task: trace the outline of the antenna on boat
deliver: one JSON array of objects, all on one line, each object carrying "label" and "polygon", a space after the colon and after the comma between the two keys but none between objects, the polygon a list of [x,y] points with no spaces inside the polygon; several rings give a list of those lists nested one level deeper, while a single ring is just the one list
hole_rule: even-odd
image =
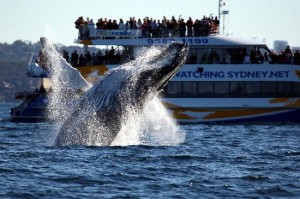
[{"label": "antenna on boat", "polygon": [[[218,0],[218,19],[221,23],[221,13],[222,15],[221,11],[221,7],[225,6],[225,0]],[[220,34],[220,26],[218,29],[218,34]],[[224,28],[224,24],[223,22],[223,26]]]},{"label": "antenna on boat", "polygon": [[228,10],[224,10],[222,11],[223,17],[223,35],[225,35],[225,15],[230,13],[229,12]]}]

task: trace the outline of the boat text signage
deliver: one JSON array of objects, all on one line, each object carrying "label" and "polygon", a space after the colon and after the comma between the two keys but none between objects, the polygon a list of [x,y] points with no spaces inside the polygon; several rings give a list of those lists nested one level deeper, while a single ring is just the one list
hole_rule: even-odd
[{"label": "boat text signage", "polygon": [[91,30],[90,31],[90,36],[93,37],[97,38],[97,37],[101,38],[102,37],[141,37],[141,31],[139,30],[107,30],[97,29],[93,29]]},{"label": "boat text signage", "polygon": [[186,43],[190,45],[194,44],[198,45],[203,44],[208,44],[209,42],[210,41],[206,38],[148,38],[147,41],[149,45],[157,45],[166,44],[174,42],[181,42]]},{"label": "boat text signage", "polygon": [[290,78],[292,77],[291,71],[205,71],[201,72],[197,71],[184,71],[184,70],[177,72],[173,79],[185,80],[206,79],[215,80],[219,80],[221,81],[233,79],[243,80],[247,79],[250,80],[254,80],[271,79],[276,80]]}]

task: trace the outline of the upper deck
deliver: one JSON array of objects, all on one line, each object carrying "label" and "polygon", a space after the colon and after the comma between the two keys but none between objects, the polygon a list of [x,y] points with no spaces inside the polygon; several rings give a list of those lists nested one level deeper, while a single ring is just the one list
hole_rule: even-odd
[{"label": "upper deck", "polygon": [[[102,49],[106,48],[105,53],[99,52],[100,55],[104,54],[107,55],[107,59],[101,57],[95,61],[107,64],[112,63],[118,64],[132,58],[133,49],[138,46],[143,46],[162,45],[174,42],[183,42],[189,44],[190,48],[187,64],[259,64],[265,63],[276,64],[300,64],[300,51],[293,52],[288,46],[279,53],[272,52],[263,41],[258,40],[248,39],[219,35],[219,23],[217,18],[207,17],[203,17],[203,19],[193,21],[190,19],[185,22],[183,18],[177,20],[173,17],[169,20],[165,18],[160,22],[146,17],[142,22],[133,18],[124,23],[121,18],[119,23],[115,20],[99,19],[96,24],[90,19],[85,20],[80,16],[75,23],[78,30],[78,37],[75,42],[86,46],[91,45],[107,46]],[[115,59],[109,59],[109,55],[115,58],[114,51],[110,52],[108,46],[118,46],[116,52],[119,58]],[[88,54],[88,48],[85,48],[85,54]]]},{"label": "upper deck", "polygon": [[[231,37],[218,35],[201,36],[185,37],[181,37],[174,35],[170,35],[170,37],[151,37],[143,38],[138,35],[140,35],[139,30],[99,30],[95,29],[90,32],[91,37],[88,39],[76,39],[76,43],[80,44],[89,45],[106,45],[129,46],[139,46],[162,45],[173,42],[182,42],[187,43],[191,46],[195,46],[199,47],[203,46],[207,47],[208,46],[216,47],[220,46],[235,47],[246,46],[265,47],[266,45],[265,43],[259,42],[253,40],[249,40]],[[99,36],[98,31],[99,31],[104,35],[108,34],[111,35],[116,35],[107,37]],[[128,35],[126,36],[117,36],[119,35]]]},{"label": "upper deck", "polygon": [[191,46],[248,46],[252,45],[260,47],[266,44],[252,40],[244,40],[237,38],[232,38],[218,35],[219,31],[219,21],[217,17],[214,18],[210,16],[208,17],[203,16],[201,20],[197,19],[193,20],[190,18],[186,21],[180,17],[177,21],[173,15],[172,19],[163,18],[162,20],[157,20],[147,17],[142,20],[140,19],[136,20],[134,17],[125,22],[121,18],[118,24],[116,20],[98,18],[97,24],[91,19],[84,20],[82,16],[78,18],[75,23],[78,30],[78,37],[75,41],[76,43],[88,45],[106,45],[129,46],[161,45],[173,42],[183,42],[187,43]]}]

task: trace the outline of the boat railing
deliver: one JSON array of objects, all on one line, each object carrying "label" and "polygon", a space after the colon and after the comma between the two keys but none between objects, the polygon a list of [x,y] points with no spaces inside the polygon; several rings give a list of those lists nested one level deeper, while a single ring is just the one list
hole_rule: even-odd
[{"label": "boat railing", "polygon": [[92,38],[97,38],[101,39],[110,38],[137,38],[142,36],[142,34],[141,30],[111,30],[95,29],[91,29],[89,33],[89,36]]},{"label": "boat railing", "polygon": [[193,37],[204,36],[215,35],[218,33],[214,30],[205,29],[205,28],[203,29],[194,30],[193,33],[188,33],[185,29],[184,31],[171,29],[173,30],[150,30],[132,29],[128,30],[118,29],[113,30],[97,29],[81,29],[79,30],[78,39],[81,40],[93,40],[114,39],[125,39],[146,38],[163,38],[184,37],[189,36]]},{"label": "boat railing", "polygon": [[[74,67],[93,66],[106,65],[123,64],[121,63],[127,62],[133,59],[133,57],[112,55],[114,56],[104,57],[106,56],[95,57],[92,61],[82,60],[71,65]],[[247,64],[242,60],[231,60],[230,63],[225,63],[224,59],[219,61],[220,62],[215,62],[206,60],[206,61],[201,60],[197,60],[197,58],[196,58],[192,56],[188,57],[185,63],[186,64],[193,64],[206,65],[204,64],[210,65],[215,64],[219,65],[224,64],[230,64],[234,65],[243,64]],[[274,61],[271,59],[267,60],[262,60],[264,61],[258,60],[253,60],[249,63],[250,65],[255,64],[268,64],[272,65],[276,64],[295,65],[300,65],[300,60],[293,59],[287,60],[283,60],[281,59]]]}]

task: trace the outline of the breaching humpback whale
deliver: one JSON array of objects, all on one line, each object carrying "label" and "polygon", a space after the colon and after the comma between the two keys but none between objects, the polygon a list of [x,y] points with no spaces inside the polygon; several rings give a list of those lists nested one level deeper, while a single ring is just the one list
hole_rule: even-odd
[{"label": "breaching humpback whale", "polygon": [[187,44],[177,43],[171,43],[160,52],[153,55],[149,54],[146,61],[140,60],[135,60],[121,66],[110,71],[97,83],[80,97],[70,116],[66,119],[59,132],[54,142],[55,146],[78,145],[99,145],[106,146],[111,145],[121,128],[122,124],[133,110],[138,111],[142,110],[147,100],[152,98],[165,87],[168,82],[175,74],[185,62],[187,56],[188,50]]}]

